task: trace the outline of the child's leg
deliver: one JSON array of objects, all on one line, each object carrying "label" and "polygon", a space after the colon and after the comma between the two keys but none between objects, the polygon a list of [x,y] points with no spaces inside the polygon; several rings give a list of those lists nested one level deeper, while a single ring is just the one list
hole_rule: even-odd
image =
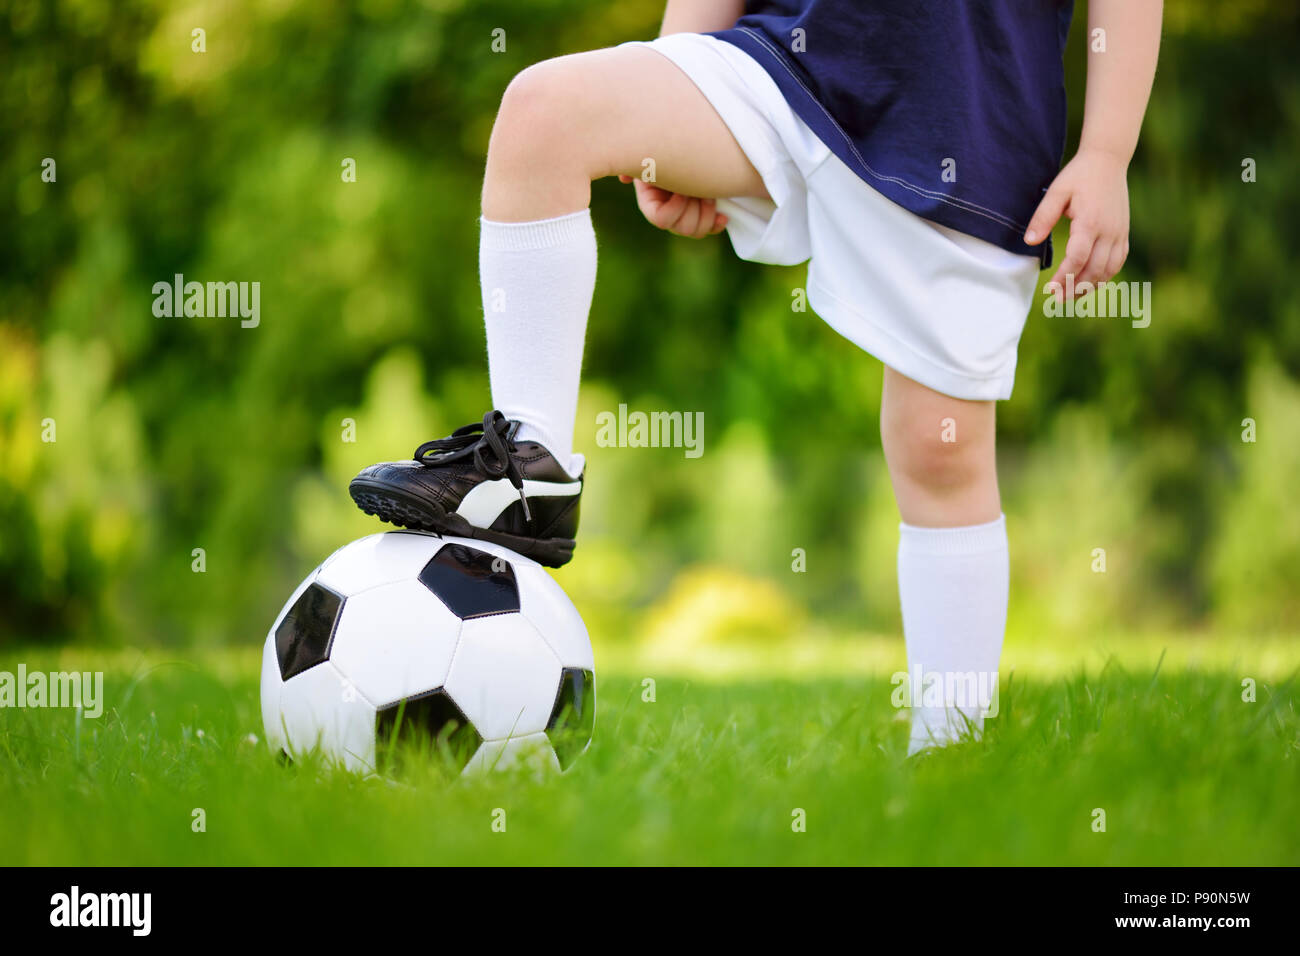
[{"label": "child's leg", "polygon": [[656,185],[670,191],[698,197],[766,196],[762,181],[715,110],[686,75],[665,56],[643,47],[622,47],[573,55],[539,63],[519,73],[506,90],[491,137],[484,184],[480,266],[493,404],[509,418],[524,422],[520,437],[541,441],[573,473],[581,468],[581,457],[571,455],[585,327],[596,275],[596,244],[588,210],[591,180],[609,175],[641,176],[645,159],[654,160]]},{"label": "child's leg", "polygon": [[[942,689],[951,678],[967,689],[970,674],[979,693],[993,693],[1005,628],[1008,596],[1008,549],[995,468],[995,409],[993,401],[963,401],[938,393],[886,367],[881,412],[882,443],[903,522],[898,558],[898,576],[909,671],[915,679],[919,671],[923,687],[936,675]],[[979,728],[984,702],[967,697],[913,710],[909,752],[950,741],[969,725]]]}]

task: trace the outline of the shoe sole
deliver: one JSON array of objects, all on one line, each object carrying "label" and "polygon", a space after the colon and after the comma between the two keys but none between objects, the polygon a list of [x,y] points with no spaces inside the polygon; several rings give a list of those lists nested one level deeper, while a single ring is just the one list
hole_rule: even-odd
[{"label": "shoe sole", "polygon": [[549,567],[561,567],[571,560],[576,543],[574,539],[524,537],[477,527],[458,514],[448,512],[438,503],[400,488],[380,482],[356,479],[348,486],[351,497],[362,511],[395,526],[453,536],[477,539],[505,547]]}]

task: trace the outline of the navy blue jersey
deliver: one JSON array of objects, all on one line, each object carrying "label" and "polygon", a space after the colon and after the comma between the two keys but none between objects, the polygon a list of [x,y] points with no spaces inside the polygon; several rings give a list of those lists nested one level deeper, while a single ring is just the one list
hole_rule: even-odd
[{"label": "navy blue jersey", "polygon": [[739,47],[765,67],[797,114],[839,158],[879,192],[921,217],[989,241],[1011,251],[1051,259],[1050,246],[1028,247],[1021,238],[1033,213],[1061,164],[1067,120],[1062,58],[1073,9],[1073,0],[750,0],[735,27],[712,34]]}]

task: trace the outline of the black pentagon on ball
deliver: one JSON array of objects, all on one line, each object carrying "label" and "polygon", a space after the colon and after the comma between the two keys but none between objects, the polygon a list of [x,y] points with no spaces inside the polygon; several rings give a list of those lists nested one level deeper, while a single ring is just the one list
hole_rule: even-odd
[{"label": "black pentagon on ball", "polygon": [[564,668],[554,706],[546,727],[546,733],[558,758],[562,770],[567,770],[585,750],[592,738],[594,730],[595,702],[595,690],[594,675],[592,671],[578,668]]},{"label": "black pentagon on ball", "polygon": [[419,579],[445,606],[460,618],[466,619],[519,611],[521,606],[516,578],[510,562],[493,554],[460,544],[447,544],[442,547],[420,572]]},{"label": "black pentagon on ball", "polygon": [[277,656],[282,679],[286,680],[328,659],[333,637],[344,600],[341,596],[314,581],[297,599],[276,629],[275,636]]},{"label": "black pentagon on ball", "polygon": [[377,709],[376,727],[377,756],[382,766],[397,756],[404,745],[438,752],[458,771],[464,768],[482,743],[483,738],[443,688],[439,688]]}]

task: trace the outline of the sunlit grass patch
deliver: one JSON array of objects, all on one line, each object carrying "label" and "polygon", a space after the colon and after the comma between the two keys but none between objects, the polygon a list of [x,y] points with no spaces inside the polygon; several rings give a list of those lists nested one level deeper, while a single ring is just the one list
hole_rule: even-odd
[{"label": "sunlit grass patch", "polygon": [[[64,651],[26,655],[30,667],[104,668],[108,706],[98,721],[57,710],[0,710],[0,863],[287,863],[845,863],[1294,864],[1300,861],[1300,721],[1285,648],[1272,648],[1278,667],[1264,666],[1246,644],[1220,651],[1172,646],[1157,670],[1162,639],[1118,640],[1129,652],[1062,655],[1040,671],[1029,649],[1003,681],[1000,714],[988,722],[986,738],[912,760],[905,757],[906,714],[890,707],[892,656],[843,637],[782,672],[783,647],[752,650],[719,666],[660,668],[645,650],[598,651],[598,711],[594,744],[567,775],[540,775],[530,770],[458,779],[412,752],[391,778],[343,773],[308,758],[282,766],[261,741],[255,654],[246,650],[157,654]],[[1244,700],[1243,677],[1256,674],[1255,700]]]}]

